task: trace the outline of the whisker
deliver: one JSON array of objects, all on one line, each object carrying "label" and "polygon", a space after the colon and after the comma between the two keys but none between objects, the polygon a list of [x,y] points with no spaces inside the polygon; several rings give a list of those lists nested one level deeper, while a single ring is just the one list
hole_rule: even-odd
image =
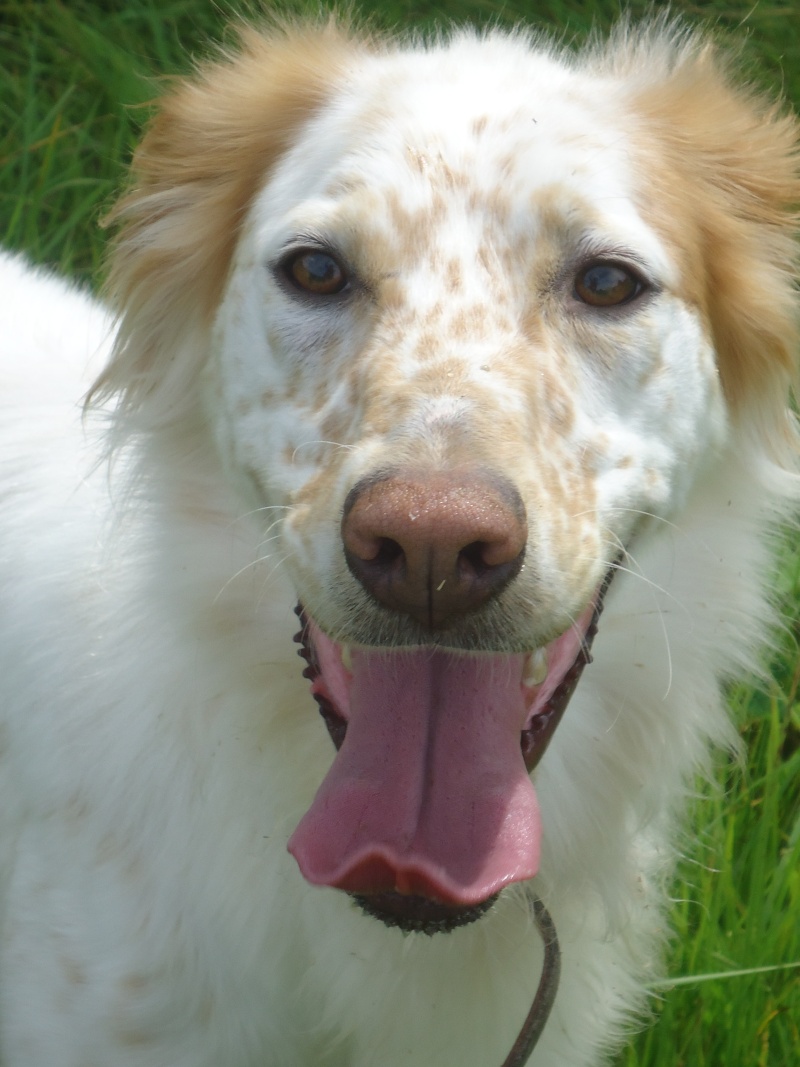
[{"label": "whisker", "polygon": [[266,529],[264,532],[264,539],[259,544],[259,548],[261,544],[265,543],[265,540],[271,540],[270,535],[275,528],[279,526],[282,521],[282,517],[279,517],[272,522]]},{"label": "whisker", "polygon": [[[671,520],[652,512],[646,510],[622,506],[604,508],[608,513],[621,514],[630,514],[653,520],[679,533],[683,532],[683,528]],[[578,518],[588,514],[596,514],[596,508],[590,508],[573,513],[573,518]]]},{"label": "whisker", "polygon": [[[211,604],[216,604],[220,598],[231,585],[235,581],[248,571],[256,567],[260,564],[267,562],[272,558],[268,555],[259,555],[228,577],[215,596]],[[275,537],[262,542],[260,546],[267,543],[271,540],[279,540]]]},{"label": "whisker", "polygon": [[274,561],[274,565],[267,575],[265,575],[261,591],[256,602],[257,607],[260,607],[264,596],[266,595],[267,589],[276,574],[290,556],[288,552]]},{"label": "whisker", "polygon": [[243,512],[239,514],[228,523],[228,529],[233,528],[237,524],[258,515],[271,511],[292,511],[291,505],[262,505],[247,512]]},{"label": "whisker", "polygon": [[[626,568],[618,559],[614,565],[619,572],[627,574],[641,582],[647,587],[653,598],[654,612],[658,617],[662,632],[667,660],[667,685],[663,696],[664,700],[668,696],[672,686],[674,675],[673,661],[669,635],[665,619],[665,612],[663,607],[656,598],[657,594],[661,594],[686,614],[690,614],[688,608],[677,599],[670,591],[646,576],[628,549],[617,540],[619,547],[624,555],[634,566]],[[597,562],[597,557],[585,556],[576,558]]]},{"label": "whisker", "polygon": [[310,447],[327,446],[336,450],[355,451],[355,446],[333,441],[325,440],[320,440],[316,440],[304,442],[296,446],[292,453],[291,462],[293,464],[300,449],[304,447]]}]

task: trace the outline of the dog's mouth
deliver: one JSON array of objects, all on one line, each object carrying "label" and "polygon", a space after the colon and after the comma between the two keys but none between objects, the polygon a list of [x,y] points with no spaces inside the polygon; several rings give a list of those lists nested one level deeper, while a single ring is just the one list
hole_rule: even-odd
[{"label": "dog's mouth", "polygon": [[476,921],[489,909],[503,886],[532,878],[538,872],[541,836],[538,802],[529,774],[541,759],[561,719],[586,664],[614,566],[574,624],[546,646],[526,654],[456,652],[434,644],[413,648],[351,647],[332,641],[298,605],[302,627],[296,637],[312,692],[338,753],[312,804],[290,839],[289,848],[309,883],[345,889],[367,913],[405,930],[435,933]]}]

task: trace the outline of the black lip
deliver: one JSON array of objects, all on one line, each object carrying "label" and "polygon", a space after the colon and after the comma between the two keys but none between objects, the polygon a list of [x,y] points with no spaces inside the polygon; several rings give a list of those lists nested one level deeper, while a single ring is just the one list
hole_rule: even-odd
[{"label": "black lip", "polygon": [[[320,668],[313,647],[308,637],[309,629],[307,616],[302,606],[298,603],[293,610],[301,622],[301,628],[294,636],[293,640],[299,645],[298,655],[306,661],[306,666],[302,672],[302,676],[312,682],[320,675]],[[332,703],[319,693],[313,693],[312,695],[317,704],[330,736],[337,751],[342,747],[347,730],[347,723],[336,711]]]},{"label": "black lip", "polygon": [[548,701],[534,716],[529,728],[523,731],[521,737],[521,747],[526,766],[529,773],[537,766],[548,746],[574,692],[585,666],[592,662],[591,647],[598,630],[599,619],[603,609],[605,596],[618,566],[618,561],[611,566],[600,588],[592,617],[575,660]]},{"label": "black lip", "polygon": [[420,932],[430,936],[439,933],[445,933],[478,920],[492,907],[500,894],[494,894],[476,905],[464,906],[443,904],[422,896],[401,894],[391,891],[372,894],[352,894],[354,901],[367,914],[382,921],[386,926],[399,928],[405,932]]}]

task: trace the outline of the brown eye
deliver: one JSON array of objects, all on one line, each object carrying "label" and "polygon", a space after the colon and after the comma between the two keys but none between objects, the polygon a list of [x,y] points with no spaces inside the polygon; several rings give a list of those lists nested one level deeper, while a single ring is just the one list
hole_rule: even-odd
[{"label": "brown eye", "polygon": [[579,300],[588,305],[601,308],[620,306],[636,298],[646,288],[639,277],[630,270],[618,264],[609,262],[596,262],[582,269],[575,278],[575,294]]},{"label": "brown eye", "polygon": [[296,288],[311,294],[323,296],[335,295],[343,290],[348,284],[348,279],[342,266],[332,255],[320,250],[304,250],[293,254],[283,263],[283,270],[287,278]]}]

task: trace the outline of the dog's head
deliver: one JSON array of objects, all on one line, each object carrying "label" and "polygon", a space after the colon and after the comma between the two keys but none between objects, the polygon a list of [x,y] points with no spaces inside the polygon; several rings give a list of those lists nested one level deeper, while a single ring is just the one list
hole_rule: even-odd
[{"label": "dog's head", "polygon": [[116,211],[122,223],[112,280],[122,312],[120,343],[99,390],[121,392],[120,420],[150,432],[203,411],[233,478],[253,507],[283,508],[280,551],[300,599],[308,673],[339,753],[290,846],[308,880],[346,889],[387,920],[428,929],[472,919],[502,886],[536,874],[541,830],[529,772],[540,758],[578,678],[614,566],[653,517],[670,519],[735,427],[765,461],[780,461],[791,437],[785,404],[794,340],[787,206],[798,197],[793,125],[749,92],[735,89],[710,47],[666,24],[573,58],[519,36],[459,34],[446,44],[389,46],[332,28],[245,35],[241,54],[210,65],[168,97],[137,155],[134,187]]}]

